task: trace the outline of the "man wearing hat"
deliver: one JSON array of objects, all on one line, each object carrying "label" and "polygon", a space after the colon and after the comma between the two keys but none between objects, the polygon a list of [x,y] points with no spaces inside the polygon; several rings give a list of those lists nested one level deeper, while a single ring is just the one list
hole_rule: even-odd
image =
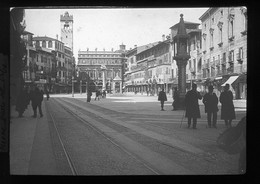
[{"label": "man wearing hat", "polygon": [[[213,87],[211,84],[208,88],[208,93],[205,94],[203,98],[203,102],[205,106],[205,113],[207,113],[208,128],[209,127],[210,129],[212,124],[212,127],[217,128],[216,125],[217,120],[218,104],[218,98],[216,94],[214,93],[213,92]],[[213,119],[212,121],[212,117],[213,115]],[[213,122],[213,124],[210,123]]]},{"label": "man wearing hat", "polygon": [[193,129],[198,129],[196,128],[197,122],[197,118],[200,118],[200,112],[198,100],[200,100],[203,98],[197,90],[197,86],[194,82],[192,85],[192,90],[188,91],[185,96],[185,104],[186,112],[185,117],[189,118],[188,119],[188,128],[190,128],[191,123],[191,119],[193,119]]}]

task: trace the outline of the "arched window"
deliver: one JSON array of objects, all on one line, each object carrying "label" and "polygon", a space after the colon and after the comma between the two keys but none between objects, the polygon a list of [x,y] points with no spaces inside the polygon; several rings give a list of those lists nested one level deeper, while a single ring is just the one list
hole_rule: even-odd
[{"label": "arched window", "polygon": [[42,41],[42,47],[46,48],[46,41]]},{"label": "arched window", "polygon": [[39,48],[40,44],[38,40],[36,42],[36,46],[38,46]]},{"label": "arched window", "polygon": [[52,48],[52,41],[48,41],[48,48]]}]

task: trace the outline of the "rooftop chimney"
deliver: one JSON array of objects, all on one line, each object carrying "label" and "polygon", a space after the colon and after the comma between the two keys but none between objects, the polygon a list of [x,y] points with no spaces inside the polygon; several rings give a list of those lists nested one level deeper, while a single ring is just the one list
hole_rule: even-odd
[{"label": "rooftop chimney", "polygon": [[165,35],[163,33],[162,37],[162,41],[165,41]]},{"label": "rooftop chimney", "polygon": [[137,48],[137,45],[134,45],[135,48]]},{"label": "rooftop chimney", "polygon": [[113,48],[111,50],[113,53]]},{"label": "rooftop chimney", "polygon": [[56,34],[56,38],[58,41],[58,34]]},{"label": "rooftop chimney", "polygon": [[124,52],[125,48],[125,45],[123,43],[119,46],[121,51],[122,49]]}]

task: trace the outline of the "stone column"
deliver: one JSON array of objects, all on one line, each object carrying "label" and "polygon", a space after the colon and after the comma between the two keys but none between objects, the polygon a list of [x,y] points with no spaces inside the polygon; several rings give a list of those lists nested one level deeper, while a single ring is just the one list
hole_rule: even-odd
[{"label": "stone column", "polygon": [[186,68],[187,60],[185,60],[179,59],[181,60],[177,60],[178,72],[179,70],[178,77],[178,86],[180,101],[180,107],[183,108],[184,108],[184,104],[186,91]]},{"label": "stone column", "polygon": [[120,94],[122,94],[122,82],[120,80]]},{"label": "stone column", "polygon": [[113,80],[112,84],[113,94],[115,94],[115,82]]},{"label": "stone column", "polygon": [[103,74],[102,73],[103,77],[103,81],[102,90],[105,90],[106,88],[105,75],[105,70],[102,70]]}]

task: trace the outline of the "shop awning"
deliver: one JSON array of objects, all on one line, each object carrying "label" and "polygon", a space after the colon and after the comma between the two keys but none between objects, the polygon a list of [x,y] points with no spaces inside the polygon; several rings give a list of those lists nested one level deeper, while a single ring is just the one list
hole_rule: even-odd
[{"label": "shop awning", "polygon": [[216,77],[215,80],[219,80],[223,78],[221,77]]},{"label": "shop awning", "polygon": [[225,86],[226,84],[230,84],[230,85],[240,76],[231,76],[225,83],[220,86]]}]

